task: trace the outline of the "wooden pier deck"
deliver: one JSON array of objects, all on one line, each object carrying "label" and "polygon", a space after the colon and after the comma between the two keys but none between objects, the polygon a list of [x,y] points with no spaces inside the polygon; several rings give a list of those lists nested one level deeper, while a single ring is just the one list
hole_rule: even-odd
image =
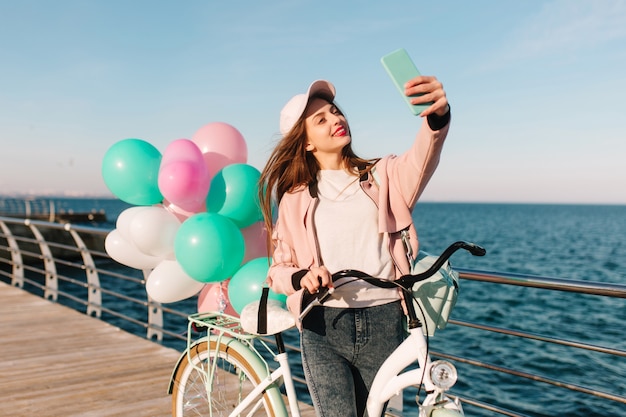
[{"label": "wooden pier deck", "polygon": [[[179,352],[121,330],[114,326],[64,306],[49,301],[0,281],[0,416],[72,417],[137,416],[156,417],[171,415],[171,398],[167,393],[168,382]],[[313,416],[312,407],[304,405],[303,416]]]}]

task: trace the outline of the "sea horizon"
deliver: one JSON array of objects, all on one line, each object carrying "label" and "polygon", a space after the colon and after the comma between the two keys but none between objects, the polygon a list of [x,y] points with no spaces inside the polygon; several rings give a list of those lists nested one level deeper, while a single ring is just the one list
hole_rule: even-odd
[{"label": "sea horizon", "polygon": [[[626,206],[626,202],[591,202],[557,201],[532,201],[514,200],[510,201],[496,200],[446,200],[424,199],[419,200],[417,204],[478,204],[501,205],[530,205],[575,206]],[[43,199],[88,199],[121,200],[117,197],[110,194],[79,192],[52,192],[50,193],[0,193],[0,199],[7,199],[8,198],[30,200]]]}]

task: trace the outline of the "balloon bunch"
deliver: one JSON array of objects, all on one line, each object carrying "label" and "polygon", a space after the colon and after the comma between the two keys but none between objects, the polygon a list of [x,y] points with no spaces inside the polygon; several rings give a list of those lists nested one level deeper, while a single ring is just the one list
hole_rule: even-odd
[{"label": "balloon bunch", "polygon": [[[244,306],[259,299],[270,261],[265,255],[266,232],[262,220],[257,190],[260,171],[247,164],[247,145],[241,133],[231,125],[219,121],[202,126],[190,139],[179,139],[170,143],[162,154],[152,144],[140,139],[124,139],[111,146],[103,158],[102,173],[106,185],[117,198],[134,206],[121,212],[116,222],[116,228],[106,236],[105,251],[117,262],[135,268],[149,271],[145,290],[153,300],[162,303],[176,302],[199,294],[198,311],[214,310],[234,314],[240,313]],[[270,298],[284,302],[285,296],[270,292]]]}]

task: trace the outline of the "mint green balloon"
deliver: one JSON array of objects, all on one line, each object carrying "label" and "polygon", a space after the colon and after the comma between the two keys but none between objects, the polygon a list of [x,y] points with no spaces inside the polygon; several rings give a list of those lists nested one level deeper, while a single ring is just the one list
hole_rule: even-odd
[{"label": "mint green balloon", "polygon": [[243,235],[238,227],[229,219],[219,214],[203,212],[194,215],[185,220],[179,228],[176,234],[174,245],[175,256],[184,271],[192,278],[200,282],[219,282],[231,277],[241,264],[244,258],[245,246]]},{"label": "mint green balloon", "polygon": [[158,186],[158,176],[162,155],[154,146],[144,140],[131,138],[122,140],[111,146],[104,156],[102,164],[102,175],[105,183],[111,192],[122,201],[135,205],[153,205],[161,202],[163,198]]},{"label": "mint green balloon", "polygon": [[[230,303],[237,313],[241,313],[244,307],[251,302],[260,300],[264,283],[266,279],[270,263],[268,257],[262,257],[251,260],[245,264],[233,275],[228,284],[228,295]],[[279,301],[284,304],[286,303],[286,295],[276,293],[270,289],[268,299],[273,299]]]},{"label": "mint green balloon", "polygon": [[231,219],[239,228],[245,228],[262,219],[262,215],[258,197],[258,182],[260,178],[260,172],[255,168],[250,165],[241,163],[235,163],[225,167],[216,174],[212,179],[206,201],[207,211],[217,213],[225,216]]}]

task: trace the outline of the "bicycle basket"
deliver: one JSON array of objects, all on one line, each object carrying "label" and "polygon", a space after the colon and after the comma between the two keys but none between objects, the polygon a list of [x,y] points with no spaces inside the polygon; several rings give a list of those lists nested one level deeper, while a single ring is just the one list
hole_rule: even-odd
[{"label": "bicycle basket", "polygon": [[[450,264],[447,261],[441,269],[428,279],[416,283],[412,288],[415,306],[417,316],[421,321],[423,325],[422,329],[425,335],[432,337],[437,329],[443,329],[446,327],[450,314],[456,303],[459,288],[458,279],[458,273],[451,268]],[[426,271],[434,262],[438,258],[420,250],[417,258],[412,266],[411,273],[415,274]]]}]

